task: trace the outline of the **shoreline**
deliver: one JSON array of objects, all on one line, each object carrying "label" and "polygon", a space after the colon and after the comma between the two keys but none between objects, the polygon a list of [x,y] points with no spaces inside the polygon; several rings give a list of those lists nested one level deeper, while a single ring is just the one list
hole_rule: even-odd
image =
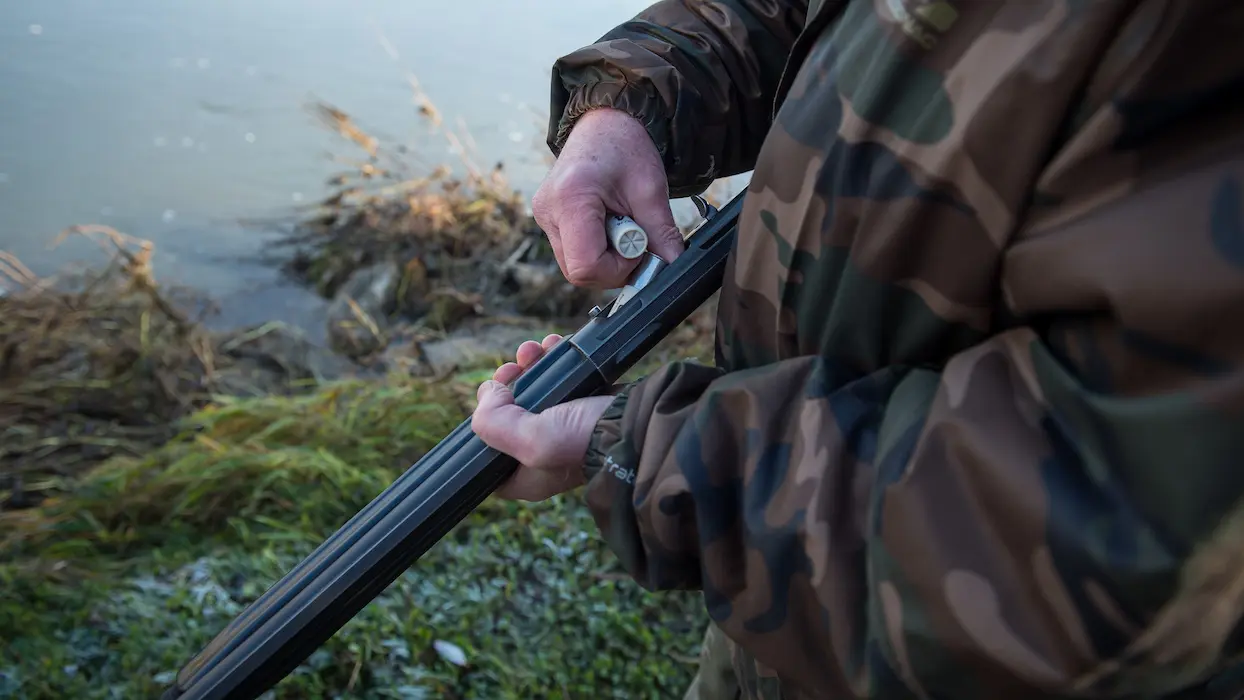
[{"label": "shoreline", "polygon": [[[39,279],[9,259],[6,277],[25,280],[26,291],[0,296],[0,387],[7,424],[0,473],[0,584],[13,593],[0,606],[0,693],[32,698],[149,697],[224,624],[470,413],[475,388],[522,340],[547,332],[573,330],[598,296],[568,287],[500,168],[462,179],[395,168],[387,179],[378,172],[387,155],[338,112],[325,112],[335,129],[371,154],[362,167],[344,177],[283,247],[290,273],[328,300],[325,322],[333,347],[319,348],[279,321],[214,332],[195,320],[211,301],[195,291],[156,283],[149,244],[102,226],[73,227],[72,234],[92,236],[107,252],[107,265],[56,281]],[[540,505],[487,501],[267,697],[504,697],[680,695],[693,673],[706,616],[698,594],[647,594],[626,576],[600,539],[576,491]],[[649,356],[648,366],[677,355],[711,361],[712,304],[695,314]]]}]

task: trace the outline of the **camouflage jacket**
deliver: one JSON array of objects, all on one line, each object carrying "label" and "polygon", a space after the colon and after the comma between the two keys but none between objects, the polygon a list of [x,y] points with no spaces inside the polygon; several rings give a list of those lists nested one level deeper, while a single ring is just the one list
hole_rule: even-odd
[{"label": "camouflage jacket", "polygon": [[664,0],[555,64],[550,145],[556,153],[578,114],[609,105],[642,119],[663,157],[674,197],[703,190],[714,178],[754,170],[720,300],[716,368],[676,362],[627,387],[601,419],[589,450],[587,497],[603,533],[635,579],[649,589],[700,589],[710,615],[742,650],[735,663],[749,697],[835,698],[1225,697],[1241,648],[1238,626],[1244,597],[1244,303],[1244,3],[1234,0],[688,0]]}]

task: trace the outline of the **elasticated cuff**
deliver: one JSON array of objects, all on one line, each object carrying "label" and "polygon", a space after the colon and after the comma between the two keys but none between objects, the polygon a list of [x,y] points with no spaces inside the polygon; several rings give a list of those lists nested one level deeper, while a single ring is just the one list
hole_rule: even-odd
[{"label": "elasticated cuff", "polygon": [[598,420],[591,436],[583,465],[585,479],[589,482],[611,461],[610,454],[622,439],[621,421],[626,408],[629,391],[633,384],[629,384],[618,388],[612,401]]},{"label": "elasticated cuff", "polygon": [[664,114],[664,106],[658,96],[631,84],[602,81],[583,85],[575,88],[568,94],[562,114],[548,143],[555,157],[560,153],[574,125],[583,114],[595,108],[612,108],[625,112],[640,121],[652,140],[663,162],[668,167],[669,140],[668,135],[668,120]]}]

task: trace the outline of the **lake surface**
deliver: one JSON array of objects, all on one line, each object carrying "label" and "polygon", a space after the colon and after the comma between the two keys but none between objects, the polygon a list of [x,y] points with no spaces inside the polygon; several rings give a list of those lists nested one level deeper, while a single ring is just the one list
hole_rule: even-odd
[{"label": "lake surface", "polygon": [[316,328],[322,302],[283,283],[276,272],[256,260],[263,234],[235,223],[243,218],[273,216],[325,195],[325,179],[340,168],[328,156],[356,157],[360,152],[318,124],[305,105],[320,98],[348,112],[377,137],[410,144],[429,162],[454,161],[446,143],[416,113],[406,75],[412,71],[446,118],[465,120],[485,164],[503,159],[514,183],[530,196],[547,169],[543,141],[551,65],[556,57],[592,41],[648,4],[649,0],[259,0],[5,0],[0,7],[0,247],[18,256],[41,275],[67,263],[102,259],[98,248],[83,239],[48,248],[55,234],[72,224],[103,223],[156,243],[156,276],[206,290],[224,307],[219,323],[236,324],[278,319]]}]

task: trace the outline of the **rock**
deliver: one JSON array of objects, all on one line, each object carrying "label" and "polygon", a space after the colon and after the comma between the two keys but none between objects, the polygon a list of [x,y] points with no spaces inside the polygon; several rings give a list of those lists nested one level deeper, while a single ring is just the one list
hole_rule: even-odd
[{"label": "rock", "polygon": [[507,269],[507,280],[515,291],[511,299],[517,314],[545,317],[570,317],[584,311],[592,305],[599,292],[577,288],[567,282],[555,262],[539,263],[519,263],[510,263]]},{"label": "rock", "polygon": [[518,345],[527,340],[540,340],[551,330],[535,318],[528,322],[518,323],[483,322],[457,329],[445,337],[432,340],[421,340],[412,336],[392,345],[384,352],[382,363],[386,369],[434,376],[447,374],[467,366],[489,361],[501,362],[512,360]]},{"label": "rock", "polygon": [[284,393],[296,382],[301,383],[310,380],[320,384],[356,374],[358,370],[353,363],[309,341],[299,329],[277,322],[232,331],[220,339],[216,351],[231,358],[234,362],[218,372],[215,390],[226,394],[240,396],[258,396],[274,393]]},{"label": "rock", "polygon": [[519,262],[511,264],[508,271],[515,283],[521,288],[538,290],[543,291],[554,285],[565,281],[555,264],[543,264],[523,263]]},{"label": "rock", "polygon": [[[401,277],[399,266],[397,262],[390,260],[357,270],[351,275],[338,291],[334,298],[334,305],[344,305],[346,298],[352,299],[361,309],[374,318],[383,318],[393,311],[396,304],[396,296]],[[333,314],[333,307],[328,312]]]},{"label": "rock", "polygon": [[388,325],[389,314],[395,309],[398,289],[402,275],[396,261],[389,261],[355,271],[337,292],[327,311],[329,342],[334,349],[350,357],[359,357],[371,354],[383,348],[386,343],[385,330]]},{"label": "rock", "polygon": [[328,334],[329,342],[333,350],[353,359],[365,358],[384,348],[387,342],[387,335],[379,322],[371,317],[361,313],[359,317],[330,319],[328,326]]}]

